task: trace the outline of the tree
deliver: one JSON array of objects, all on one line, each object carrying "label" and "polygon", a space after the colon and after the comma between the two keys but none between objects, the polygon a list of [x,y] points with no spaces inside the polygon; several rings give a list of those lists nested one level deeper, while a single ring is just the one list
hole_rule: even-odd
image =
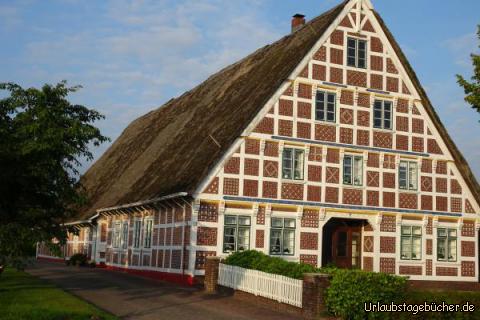
[{"label": "tree", "polygon": [[79,207],[87,200],[79,182],[79,170],[82,159],[93,160],[90,146],[97,146],[109,139],[101,134],[99,129],[91,124],[105,117],[103,115],[82,105],[72,104],[67,100],[68,95],[77,91],[82,87],[68,87],[65,80],[53,86],[46,84],[40,89],[33,88],[25,89],[15,83],[0,83],[0,122],[0,258],[14,259],[28,256],[34,249],[37,242],[47,242],[54,238],[59,239],[59,245],[65,243],[67,232],[63,224],[74,217]]},{"label": "tree", "polygon": [[[457,75],[457,81],[464,90],[466,95],[465,100],[468,103],[475,109],[480,113],[480,55],[471,53],[471,57],[474,70],[474,74],[471,78],[471,82],[469,82],[462,77],[461,75]],[[480,41],[480,24],[478,27],[477,34]]]}]

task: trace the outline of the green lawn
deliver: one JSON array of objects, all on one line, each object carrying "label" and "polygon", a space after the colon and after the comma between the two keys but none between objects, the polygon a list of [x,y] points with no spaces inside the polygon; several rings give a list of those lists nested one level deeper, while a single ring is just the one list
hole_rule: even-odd
[{"label": "green lawn", "polygon": [[13,269],[6,269],[0,277],[0,319],[10,319],[55,320],[112,319],[117,319],[117,318],[74,296],[52,285],[34,277],[24,272],[20,272]]}]

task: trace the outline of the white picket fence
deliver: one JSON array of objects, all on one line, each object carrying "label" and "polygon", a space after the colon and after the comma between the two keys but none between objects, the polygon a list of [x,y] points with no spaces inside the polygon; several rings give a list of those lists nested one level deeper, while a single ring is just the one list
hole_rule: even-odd
[{"label": "white picket fence", "polygon": [[257,271],[224,264],[219,264],[219,273],[218,284],[223,286],[250,293],[259,296],[265,297],[283,303],[289,304],[298,307],[302,307],[302,291],[303,281],[290,278],[284,276]]}]

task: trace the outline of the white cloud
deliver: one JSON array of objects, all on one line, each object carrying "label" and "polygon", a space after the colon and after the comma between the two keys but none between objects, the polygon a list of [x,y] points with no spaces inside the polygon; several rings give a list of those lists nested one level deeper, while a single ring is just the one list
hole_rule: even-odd
[{"label": "white cloud", "polygon": [[478,52],[478,36],[473,32],[467,34],[461,35],[457,37],[445,40],[443,44],[446,48],[448,48],[454,57],[456,64],[462,67],[471,68],[472,64],[471,61],[470,54],[474,52]]}]

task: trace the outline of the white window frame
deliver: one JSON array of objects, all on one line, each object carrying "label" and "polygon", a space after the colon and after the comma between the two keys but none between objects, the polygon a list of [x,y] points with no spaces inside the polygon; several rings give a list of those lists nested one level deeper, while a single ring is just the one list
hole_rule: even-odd
[{"label": "white window frame", "polygon": [[[296,234],[296,218],[275,217],[271,217],[270,236],[270,241],[269,254],[276,256],[295,256]],[[291,252],[285,253],[285,236],[288,234],[293,234],[293,243]],[[273,234],[275,232],[280,232],[280,236],[278,237],[279,243],[278,245],[273,245],[274,241]],[[279,246],[279,251],[273,251],[272,248]],[[281,225],[275,225],[274,221],[281,221]],[[288,225],[287,226],[287,222],[293,222],[293,227]]]},{"label": "white window frame", "polygon": [[[350,67],[353,67],[363,69],[367,69],[368,64],[368,60],[367,41],[365,40],[351,37],[347,37],[347,50],[346,59],[347,57],[346,65]],[[364,44],[364,56],[363,58],[364,62],[364,66],[360,66],[360,62],[362,59],[360,56],[359,42]],[[350,55],[350,49],[354,49],[354,56]],[[354,41],[354,47],[350,47],[350,41]],[[354,58],[354,62],[352,65],[350,62],[350,58]]]},{"label": "white window frame", "polygon": [[144,225],[144,231],[143,248],[147,249],[151,249],[152,245],[153,231],[153,219],[146,219]]},{"label": "white window frame", "polygon": [[[318,121],[328,122],[332,123],[336,123],[336,112],[337,108],[336,101],[336,93],[332,92],[324,91],[317,91],[315,98],[315,120]],[[333,115],[333,119],[329,119],[329,115]],[[323,112],[323,119],[319,114]],[[328,109],[333,106],[333,111]],[[331,97],[334,102],[329,101]]]},{"label": "white window frame", "polygon": [[[304,180],[305,154],[305,150],[303,149],[288,147],[284,147],[282,154],[282,179],[295,180],[300,180],[298,181]],[[291,158],[286,160],[286,155],[290,150]],[[297,159],[297,155],[301,155],[301,160]]]},{"label": "white window frame", "polygon": [[135,220],[134,222],[133,241],[133,247],[136,248],[140,248],[141,240],[142,221],[140,220]]},{"label": "white window frame", "polygon": [[[418,162],[414,161],[401,160],[399,166],[398,178],[399,188],[401,190],[418,191]],[[402,169],[405,168],[405,179],[402,178]],[[411,176],[414,175],[415,177]],[[411,184],[414,183],[414,185]]]},{"label": "white window frame", "polygon": [[128,247],[128,240],[129,226],[128,221],[124,221],[122,225],[122,233],[121,246],[123,249],[127,249]]},{"label": "white window frame", "polygon": [[[349,155],[344,155],[343,162],[343,172],[342,179],[344,185],[359,186],[363,186],[363,175],[364,177],[363,170],[364,170],[363,165],[363,156],[357,155],[353,155],[347,154]],[[347,172],[346,168],[350,168],[350,182],[346,181],[346,172]],[[346,165],[348,160],[350,160],[350,165]],[[359,163],[361,167],[358,171],[358,163]],[[357,176],[357,173],[360,173],[360,176]]]},{"label": "white window frame", "polygon": [[[389,100],[374,99],[373,112],[373,128],[377,129],[388,130],[393,130],[393,102]],[[388,111],[390,115],[387,119],[386,115],[387,111],[386,110],[386,105],[388,105],[390,110]],[[376,114],[378,107],[380,107],[380,117],[377,117]],[[381,123],[380,127],[376,125],[376,120],[379,120]],[[388,128],[385,124],[387,120],[389,123]]]},{"label": "white window frame", "polygon": [[113,237],[112,246],[114,248],[118,248],[120,247],[121,239],[121,227],[122,223],[120,221],[116,221],[114,225]]},{"label": "white window frame", "polygon": [[[400,256],[401,260],[416,260],[414,261],[422,260],[423,236],[423,231],[421,226],[409,225],[402,225],[401,228],[400,251]],[[404,255],[404,250],[404,240],[409,240],[409,245],[410,247],[408,251],[408,255]],[[420,239],[420,247],[418,252],[414,252],[414,240],[417,240]],[[416,255],[414,258],[414,254],[418,254],[418,258]],[[419,233],[415,233],[415,231],[419,231]]]},{"label": "white window frame", "polygon": [[[458,258],[458,230],[455,228],[442,227],[438,227],[437,230],[437,261],[444,262],[457,262]],[[439,253],[440,243],[444,241],[445,247],[445,258],[443,258],[443,259],[439,257]],[[455,245],[455,258],[450,258],[451,249],[450,246],[450,241],[454,241]],[[440,231],[445,231],[445,236],[440,236]],[[451,236],[449,232],[454,232],[456,236]]]},{"label": "white window frame", "polygon": [[[223,252],[226,253],[249,250],[251,241],[251,216],[241,215],[233,215],[229,214],[224,216],[223,246]],[[239,231],[240,230],[248,230],[246,242],[246,248],[239,250],[239,241],[241,237]],[[226,242],[226,237],[233,237],[233,242]],[[233,235],[226,235],[227,230],[232,230],[234,231]],[[230,250],[225,247],[228,245],[233,245],[233,250]],[[241,222],[242,219],[248,220],[245,222]]]}]

